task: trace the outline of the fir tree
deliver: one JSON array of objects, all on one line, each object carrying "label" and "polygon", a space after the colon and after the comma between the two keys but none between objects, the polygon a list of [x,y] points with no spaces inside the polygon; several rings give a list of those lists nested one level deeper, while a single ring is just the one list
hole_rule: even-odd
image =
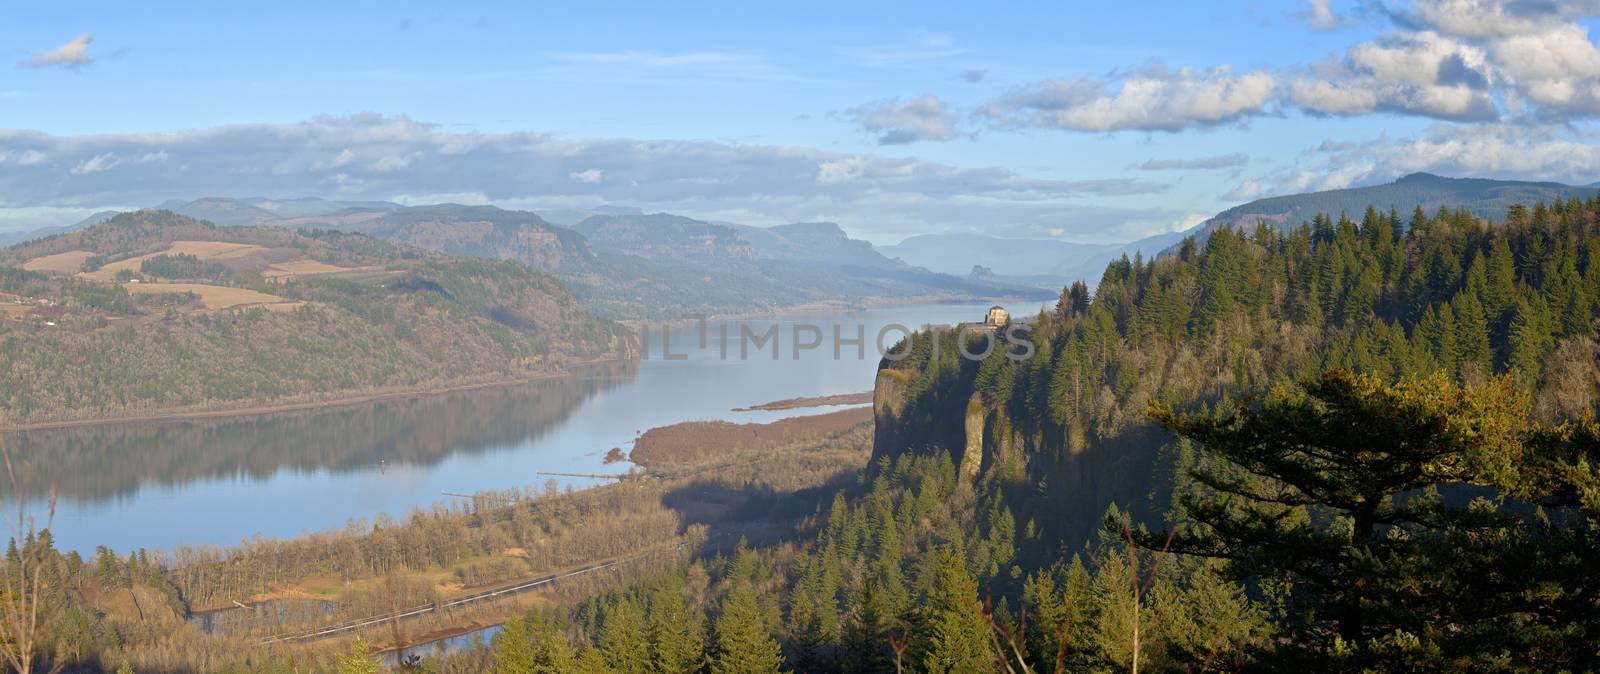
[{"label": "fir tree", "polygon": [[724,599],[715,626],[715,651],[711,664],[712,674],[765,674],[779,672],[783,661],[778,644],[767,630],[766,623],[753,591],[746,583],[737,583]]}]

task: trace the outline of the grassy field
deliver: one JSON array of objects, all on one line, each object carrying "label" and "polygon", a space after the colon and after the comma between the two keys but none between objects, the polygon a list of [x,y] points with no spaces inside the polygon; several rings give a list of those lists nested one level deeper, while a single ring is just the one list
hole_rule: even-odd
[{"label": "grassy field", "polygon": [[[207,262],[221,262],[270,255],[274,250],[256,244],[214,241],[178,240],[161,251],[110,262],[92,271],[81,271],[84,261],[93,255],[90,251],[77,250],[34,258],[24,263],[23,267],[29,270],[73,274],[81,278],[104,282],[114,282],[118,273],[125,270],[137,273],[145,261],[156,256],[186,254]],[[195,283],[142,282],[121,284],[130,294],[141,295],[195,293],[208,311],[258,306],[273,311],[291,310],[305,304],[260,291],[209,284]],[[377,266],[345,267],[302,258],[294,261],[269,263],[261,273],[267,280],[284,281],[299,277],[380,270]],[[17,305],[3,310],[8,316],[19,317],[28,311],[28,307]]]},{"label": "grassy field", "polygon": [[268,251],[264,247],[252,244],[210,241],[174,241],[167,249],[153,253],[128,258],[109,263],[92,272],[78,273],[80,277],[107,282],[112,281],[118,272],[125,269],[138,273],[142,263],[147,259],[160,255],[190,254],[203,261],[222,261],[233,260]]},{"label": "grassy field", "polygon": [[199,296],[206,309],[214,310],[253,307],[260,307],[272,311],[285,311],[294,309],[305,304],[303,301],[287,300],[279,296],[248,289],[193,283],[130,283],[122,285],[129,293],[137,295],[152,294],[182,294],[192,292]]},{"label": "grassy field", "polygon": [[284,281],[300,277],[373,271],[383,269],[379,266],[343,267],[307,259],[303,259],[294,261],[270,264],[262,273],[263,278],[273,281]]},{"label": "grassy field", "polygon": [[83,262],[94,255],[91,251],[75,250],[40,257],[28,260],[22,264],[22,268],[30,271],[51,272],[71,274],[77,273],[81,270]]}]

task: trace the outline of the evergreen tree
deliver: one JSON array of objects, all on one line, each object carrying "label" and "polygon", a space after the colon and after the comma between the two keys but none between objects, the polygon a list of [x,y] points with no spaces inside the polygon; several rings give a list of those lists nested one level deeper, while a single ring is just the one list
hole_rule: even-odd
[{"label": "evergreen tree", "polygon": [[639,607],[628,597],[618,597],[603,613],[600,634],[600,647],[609,666],[619,672],[651,672],[652,660],[649,648],[650,644],[645,635],[645,625]]},{"label": "evergreen tree", "polygon": [[503,625],[499,633],[495,635],[492,643],[493,649],[492,670],[493,674],[524,674],[533,670],[533,648],[521,618],[513,618]]},{"label": "evergreen tree", "polygon": [[[1158,410],[1155,418],[1200,444],[1211,459],[1191,473],[1198,489],[1180,498],[1182,512],[1199,526],[1179,530],[1171,540],[1171,550],[1226,560],[1231,576],[1289,590],[1285,601],[1295,619],[1262,653],[1277,665],[1340,669],[1436,667],[1473,669],[1509,656],[1513,662],[1590,662],[1597,656],[1590,646],[1574,646],[1585,632],[1527,628],[1521,614],[1572,616],[1555,598],[1530,593],[1520,581],[1503,583],[1525,565],[1560,567],[1585,555],[1572,550],[1597,547],[1586,525],[1565,529],[1499,512],[1484,503],[1450,506],[1433,491],[1446,485],[1484,484],[1515,491],[1525,484],[1515,471],[1530,464],[1517,437],[1527,403],[1503,377],[1482,388],[1456,388],[1442,378],[1408,379],[1390,387],[1375,378],[1334,371],[1299,391],[1278,389],[1262,403],[1222,417]],[[1165,545],[1166,533],[1140,535],[1147,547]],[[1555,503],[1535,485],[1525,495],[1531,500]],[[1437,592],[1440,587],[1461,587],[1461,592]]]},{"label": "evergreen tree", "polygon": [[686,674],[699,670],[702,664],[704,647],[703,630],[699,620],[689,615],[684,605],[682,581],[673,573],[665,581],[654,586],[650,591],[647,618],[647,634],[651,659],[651,671],[660,674]]},{"label": "evergreen tree", "polygon": [[346,650],[336,655],[336,667],[339,674],[376,674],[380,671],[381,661],[369,654],[369,646],[363,638],[357,637]]},{"label": "evergreen tree", "polygon": [[712,674],[763,674],[779,672],[783,661],[778,645],[766,628],[766,623],[753,591],[746,583],[737,583],[724,599],[715,626],[715,651],[711,664]]},{"label": "evergreen tree", "polygon": [[916,610],[916,632],[912,637],[909,661],[920,665],[922,671],[932,674],[972,674],[991,671],[998,661],[998,655],[993,649],[990,625],[978,598],[977,585],[969,573],[962,558],[954,550],[946,549],[934,554],[929,578]]},{"label": "evergreen tree", "polygon": [[1549,316],[1540,297],[1518,300],[1513,310],[1509,326],[1507,346],[1509,367],[1519,371],[1530,381],[1536,381],[1544,369],[1544,361],[1553,347]]}]

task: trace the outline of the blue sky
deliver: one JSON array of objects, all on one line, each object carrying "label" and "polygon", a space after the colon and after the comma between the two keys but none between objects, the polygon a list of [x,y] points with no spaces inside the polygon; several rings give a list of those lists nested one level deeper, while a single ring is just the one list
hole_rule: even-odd
[{"label": "blue sky", "polygon": [[1172,230],[1250,197],[1383,181],[1417,169],[1449,174],[1588,182],[1600,179],[1590,120],[1600,109],[1600,55],[1589,33],[1598,2],[1464,0],[1318,2],[1272,3],[1000,3],[581,4],[273,3],[252,7],[102,4],[11,9],[0,32],[0,161],[0,230],[64,223],[101,208],[126,208],[206,195],[393,199],[409,203],[446,200],[536,209],[618,203],[756,225],[828,218],[879,244],[922,232],[959,231],[1086,241],[1123,241]]}]

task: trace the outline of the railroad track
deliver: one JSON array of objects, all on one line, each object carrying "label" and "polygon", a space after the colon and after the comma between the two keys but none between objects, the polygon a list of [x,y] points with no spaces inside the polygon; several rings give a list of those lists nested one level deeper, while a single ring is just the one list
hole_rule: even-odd
[{"label": "railroad track", "polygon": [[434,602],[407,608],[395,613],[356,619],[307,631],[275,636],[264,640],[262,644],[287,643],[316,640],[346,634],[363,628],[423,615],[444,609],[449,609],[517,594],[567,578],[614,568],[621,560],[614,559],[564,573],[545,576],[487,590],[445,601]]}]

